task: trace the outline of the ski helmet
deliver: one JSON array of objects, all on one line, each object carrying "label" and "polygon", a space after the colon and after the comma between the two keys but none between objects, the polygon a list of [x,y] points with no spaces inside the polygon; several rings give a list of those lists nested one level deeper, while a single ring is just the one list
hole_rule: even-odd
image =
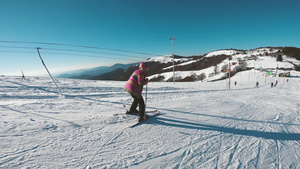
[{"label": "ski helmet", "polygon": [[143,62],[142,62],[139,64],[139,68],[144,71],[148,71],[148,66]]}]

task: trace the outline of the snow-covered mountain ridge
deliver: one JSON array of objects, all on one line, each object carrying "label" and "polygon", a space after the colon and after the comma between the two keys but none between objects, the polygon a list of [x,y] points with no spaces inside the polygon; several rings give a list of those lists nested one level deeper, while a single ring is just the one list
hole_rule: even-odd
[{"label": "snow-covered mountain ridge", "polygon": [[[176,81],[207,81],[225,78],[229,68],[229,64],[231,64],[231,71],[241,71],[254,69],[261,70],[273,70],[278,68],[282,70],[296,70],[300,71],[300,49],[291,47],[266,47],[264,48],[260,48],[249,50],[243,50],[229,49],[213,51],[204,55],[184,57],[175,55],[174,60]],[[158,57],[153,57],[146,60],[140,60],[147,63],[149,67],[148,75],[151,81],[173,81],[173,58],[171,54]],[[138,62],[132,65],[135,65],[125,68],[119,68],[103,74],[96,75],[73,76],[73,78],[82,78],[94,80],[110,80],[127,81],[132,72],[138,68]]]},{"label": "snow-covered mountain ridge", "polygon": [[[280,49],[270,48],[259,48],[252,50],[247,51],[239,50],[235,50],[231,49],[214,51],[204,55],[201,58],[193,59],[193,57],[185,58],[178,58],[174,59],[175,65],[175,80],[181,80],[187,77],[193,76],[197,76],[202,75],[206,77],[203,80],[207,81],[217,79],[226,75],[226,70],[228,73],[229,64],[231,64],[231,71],[238,71],[250,69],[274,71],[276,69],[281,69],[281,71],[291,70],[295,70],[295,65],[300,65],[300,61],[296,59],[283,54]],[[181,71],[182,67],[187,67],[192,65],[202,60],[207,60],[210,58],[221,56],[225,56],[229,56],[220,62],[215,64],[214,66],[210,66],[204,69],[198,70],[197,69],[185,71],[185,70]],[[151,79],[156,79],[160,76],[159,81],[170,81],[173,77],[173,65],[170,65],[161,69],[165,72],[154,74],[149,77]],[[164,64],[173,62],[172,56],[163,56],[149,59],[145,62],[159,62]],[[282,61],[277,61],[278,57],[282,57]]]}]

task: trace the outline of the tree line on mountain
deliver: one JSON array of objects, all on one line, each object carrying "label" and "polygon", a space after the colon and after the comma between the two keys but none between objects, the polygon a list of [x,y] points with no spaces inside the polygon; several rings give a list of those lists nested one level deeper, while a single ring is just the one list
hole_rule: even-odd
[{"label": "tree line on mountain", "polygon": [[[300,60],[300,49],[295,47],[284,47],[283,49],[282,47],[282,52],[283,54],[288,56],[290,57],[297,58],[295,59]],[[294,64],[295,68],[296,71],[300,71],[300,65],[298,65]]]},{"label": "tree line on mountain", "polygon": [[[215,57],[207,57],[207,58],[203,56],[183,57],[186,58],[192,58],[194,61],[196,58],[196,62],[191,63],[186,65],[180,66],[178,65],[183,62],[176,62],[174,63],[175,67],[175,71],[182,71],[199,70],[211,67],[212,66],[216,66],[220,63],[227,58],[231,57],[227,55],[219,55]],[[95,80],[112,80],[123,81],[128,80],[128,79],[132,73],[133,72],[137,69],[138,69],[138,65],[134,65],[136,66],[132,66],[125,70],[123,69],[117,69],[111,72],[90,78],[90,79]],[[154,62],[147,62],[147,66],[149,67],[148,73],[148,77],[155,74],[159,74],[167,72],[173,71],[173,62],[165,63],[156,62],[152,61]],[[189,81],[202,80],[206,78],[205,74],[198,75],[194,74],[189,77],[181,78],[182,77],[177,77],[176,81]],[[162,76],[158,76],[158,77],[151,79],[151,81],[161,81],[163,77]],[[175,56],[175,58],[183,58],[180,56]],[[172,77],[171,79],[167,79],[167,81],[173,81]],[[168,69],[163,69],[167,67],[171,67]]]},{"label": "tree line on mountain", "polygon": [[[275,48],[270,47],[270,49],[278,49],[279,51],[279,52],[271,54],[270,56],[276,57],[276,61],[282,62],[283,61],[283,57],[281,56],[285,55],[289,57],[294,58],[298,60],[300,60],[300,49],[295,47],[273,47]],[[290,63],[294,65],[296,71],[300,71],[300,65],[295,64],[290,62]]]}]

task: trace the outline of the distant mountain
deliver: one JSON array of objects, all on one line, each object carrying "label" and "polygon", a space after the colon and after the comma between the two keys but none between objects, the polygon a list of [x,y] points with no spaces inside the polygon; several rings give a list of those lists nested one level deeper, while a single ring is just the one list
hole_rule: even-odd
[{"label": "distant mountain", "polygon": [[131,63],[129,64],[116,64],[112,66],[102,66],[90,69],[86,69],[78,70],[70,72],[63,74],[62,74],[56,77],[62,78],[66,78],[83,79],[90,79],[96,76],[107,73],[113,71],[117,69],[126,69],[131,66],[139,64],[137,63]]},{"label": "distant mountain", "polygon": [[108,73],[105,73],[98,76],[92,77],[89,79],[94,80],[123,80],[125,79],[121,79],[121,77],[120,79],[121,73],[122,75],[125,70],[121,68],[117,68],[119,69],[116,69]]},{"label": "distant mountain", "polygon": [[[263,47],[265,48],[260,48],[248,50],[227,49],[214,51],[203,55],[186,57],[178,56],[174,56],[175,76],[176,81],[213,81],[226,78],[230,62],[231,68],[231,75],[235,74],[235,72],[254,69],[262,71],[274,71],[278,69],[282,71],[295,70],[299,71],[300,63],[299,55],[300,53],[300,49],[292,47]],[[173,57],[169,55],[150,58],[145,61],[149,68],[148,77],[151,81],[173,81]],[[134,70],[138,69],[138,63],[125,69],[121,68],[107,73],[89,78],[89,79],[100,80],[120,80],[124,81],[128,79]]]},{"label": "distant mountain", "polygon": [[[277,69],[284,71],[291,70],[295,70],[300,71],[300,49],[293,47],[264,47],[255,49],[247,50],[228,49],[213,51],[203,55],[184,57],[175,55],[174,59],[175,79],[177,81],[213,81],[223,79],[227,77],[230,62],[231,65],[231,76],[235,74],[235,72],[254,69],[264,71],[273,71]],[[138,69],[138,63],[133,63],[129,64],[116,64],[110,67],[104,66],[86,70],[79,70],[79,71],[61,75],[58,77],[82,79],[103,80],[109,80],[126,81],[135,70]],[[147,77],[152,81],[173,81],[173,57],[170,55],[149,58],[145,61],[149,68]]]}]

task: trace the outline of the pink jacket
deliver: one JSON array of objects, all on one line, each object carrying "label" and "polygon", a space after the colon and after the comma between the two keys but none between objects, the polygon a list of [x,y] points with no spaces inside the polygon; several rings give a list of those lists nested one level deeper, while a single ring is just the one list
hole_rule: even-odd
[{"label": "pink jacket", "polygon": [[131,94],[132,94],[138,97],[139,99],[141,96],[141,94],[143,89],[143,85],[147,84],[148,83],[148,79],[146,79],[146,75],[148,74],[141,69],[137,69],[139,70],[134,71],[132,75],[130,77],[125,86],[125,90]]}]

